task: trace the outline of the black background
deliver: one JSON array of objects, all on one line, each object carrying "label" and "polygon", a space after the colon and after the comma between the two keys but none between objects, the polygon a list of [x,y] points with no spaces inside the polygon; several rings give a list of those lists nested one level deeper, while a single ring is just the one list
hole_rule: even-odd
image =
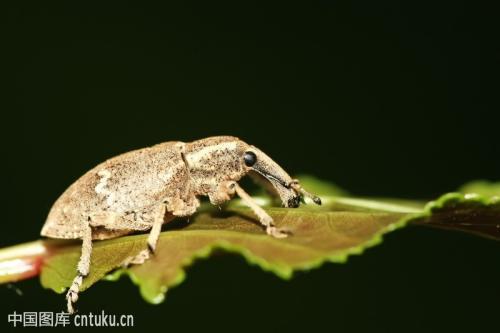
[{"label": "black background", "polygon": [[[51,204],[71,182],[99,162],[118,153],[168,140],[188,141],[212,135],[232,134],[263,149],[292,174],[309,173],[333,182],[357,195],[432,199],[472,179],[499,180],[498,69],[497,19],[493,10],[476,1],[403,2],[391,1],[312,1],[299,4],[244,1],[230,3],[188,2],[159,6],[125,2],[88,5],[81,3],[38,4],[2,9],[3,99],[2,121],[3,165],[2,247],[36,239]],[[384,244],[342,265],[327,265],[284,282],[234,256],[219,256],[191,267],[186,282],[168,293],[166,301],[157,307],[144,302],[130,281],[101,282],[82,294],[78,307],[83,312],[134,313],[137,327],[171,331],[241,331],[435,332],[486,332],[498,326],[500,257],[497,243],[463,234],[409,227],[386,237]],[[43,289],[35,279],[16,284],[24,293],[19,297],[12,288],[1,287],[2,325],[7,328],[6,316],[13,311],[61,311],[65,297]]]}]

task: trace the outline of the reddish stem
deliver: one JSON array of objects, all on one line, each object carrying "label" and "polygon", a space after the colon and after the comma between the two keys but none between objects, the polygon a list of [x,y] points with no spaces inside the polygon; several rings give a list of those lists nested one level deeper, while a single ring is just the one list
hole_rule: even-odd
[{"label": "reddish stem", "polygon": [[36,276],[40,273],[41,268],[44,261],[60,249],[74,243],[60,240],[39,240],[31,242],[0,249],[0,284],[3,283],[14,282],[30,278]]}]

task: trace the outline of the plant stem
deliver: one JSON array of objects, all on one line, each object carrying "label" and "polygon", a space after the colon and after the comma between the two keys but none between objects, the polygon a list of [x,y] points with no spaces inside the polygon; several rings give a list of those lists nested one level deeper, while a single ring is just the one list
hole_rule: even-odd
[{"label": "plant stem", "polygon": [[40,272],[41,267],[46,258],[52,255],[60,249],[74,243],[62,240],[39,240],[31,242],[25,243],[0,249],[0,284],[11,282],[15,282],[37,276]]}]

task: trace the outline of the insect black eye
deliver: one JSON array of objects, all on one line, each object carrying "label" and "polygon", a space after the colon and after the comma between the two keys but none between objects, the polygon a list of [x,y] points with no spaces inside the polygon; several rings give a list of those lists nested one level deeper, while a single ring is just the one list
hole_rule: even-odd
[{"label": "insect black eye", "polygon": [[254,165],[256,163],[257,159],[257,158],[254,152],[248,151],[249,152],[245,152],[244,157],[244,161],[246,166],[250,167]]}]

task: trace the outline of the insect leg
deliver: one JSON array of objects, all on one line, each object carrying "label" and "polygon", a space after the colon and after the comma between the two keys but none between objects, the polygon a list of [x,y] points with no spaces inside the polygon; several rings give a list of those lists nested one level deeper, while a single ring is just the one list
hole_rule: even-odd
[{"label": "insect leg", "polygon": [[83,278],[89,274],[90,263],[92,248],[92,233],[90,225],[86,225],[85,232],[82,238],[82,247],[81,256],[77,266],[77,275],[74,279],[66,295],[67,303],[67,311],[70,313],[74,313],[74,309],[73,305],[78,299],[78,294],[83,281]]},{"label": "insect leg", "polygon": [[148,249],[150,253],[154,253],[161,230],[162,225],[165,221],[165,217],[166,207],[162,204],[161,207],[156,213],[151,230],[148,236],[147,243]]},{"label": "insect leg", "polygon": [[151,230],[148,236],[147,243],[147,248],[138,253],[136,256],[128,258],[124,261],[122,265],[126,267],[132,264],[140,264],[144,263],[148,258],[149,260],[150,255],[154,253],[161,230],[162,224],[174,218],[171,214],[167,216],[165,215],[166,211],[165,205],[159,205],[152,213],[152,225]]},{"label": "insect leg", "polygon": [[240,187],[238,183],[234,182],[230,182],[228,186],[230,190],[235,192],[242,200],[258,217],[260,222],[266,229],[267,234],[277,238],[283,238],[287,237],[289,233],[285,230],[278,228],[274,225],[273,220],[253,199],[253,198]]}]

